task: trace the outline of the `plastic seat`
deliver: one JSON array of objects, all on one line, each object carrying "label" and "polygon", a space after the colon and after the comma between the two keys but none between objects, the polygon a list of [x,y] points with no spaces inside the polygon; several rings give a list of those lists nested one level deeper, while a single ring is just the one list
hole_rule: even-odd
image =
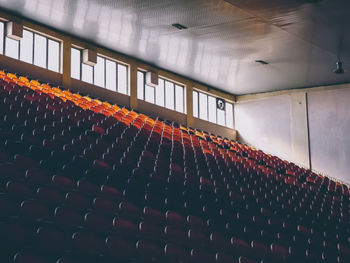
[{"label": "plastic seat", "polygon": [[211,254],[207,252],[204,250],[196,249],[196,248],[191,250],[191,262],[196,262],[200,263],[205,262],[215,262],[216,260],[216,255]]},{"label": "plastic seat", "polygon": [[139,233],[142,239],[146,239],[156,241],[162,240],[163,238],[163,227],[161,227],[155,224],[148,222],[141,222],[139,225]]},{"label": "plastic seat", "polygon": [[98,213],[94,212],[90,212],[84,215],[84,225],[88,228],[96,232],[101,233],[108,233],[113,230],[113,227],[112,220],[110,220],[106,217]]},{"label": "plastic seat", "polygon": [[96,256],[104,252],[105,248],[104,241],[103,239],[97,236],[90,233],[84,232],[77,232],[72,235],[72,242],[75,248],[81,253],[85,255],[89,255]]},{"label": "plastic seat", "polygon": [[38,221],[46,221],[51,219],[52,217],[51,211],[42,203],[36,200],[26,200],[21,203],[21,216],[22,216],[27,220],[40,222]]},{"label": "plastic seat", "polygon": [[118,218],[114,218],[113,221],[113,225],[117,234],[123,235],[130,238],[138,236],[138,226],[135,222],[125,219]]},{"label": "plastic seat", "polygon": [[64,232],[53,227],[45,226],[37,229],[36,233],[37,237],[36,237],[39,243],[40,247],[46,251],[51,253],[54,252],[60,252],[66,248],[69,247],[70,243],[71,240],[69,235],[68,235]]},{"label": "plastic seat", "polygon": [[79,210],[85,210],[90,207],[91,203],[90,200],[83,195],[77,192],[70,192],[65,195],[66,200],[66,204],[69,206]]},{"label": "plastic seat", "polygon": [[164,255],[164,253],[161,247],[160,247],[156,244],[149,241],[142,240],[138,240],[136,244],[136,249],[140,257],[140,260],[145,261],[153,261],[160,260]]},{"label": "plastic seat", "polygon": [[124,262],[123,261],[134,259],[133,258],[135,257],[136,251],[135,243],[126,240],[117,236],[109,236],[108,238],[107,236],[105,243],[106,243],[107,253],[110,257],[118,261]]},{"label": "plastic seat", "polygon": [[169,243],[165,245],[165,252],[166,262],[187,262],[190,254],[189,251],[185,250],[183,247]]},{"label": "plastic seat", "polygon": [[187,232],[183,229],[179,227],[173,226],[166,226],[164,230],[164,235],[166,240],[170,243],[170,242],[179,245],[184,245],[188,243],[188,241]]},{"label": "plastic seat", "polygon": [[82,216],[79,212],[67,207],[62,207],[64,206],[60,207],[57,207],[54,212],[54,218],[57,224],[67,228],[74,228],[78,226],[82,225],[83,221],[83,217]]},{"label": "plastic seat", "polygon": [[10,198],[21,200],[28,199],[34,195],[34,192],[32,188],[25,184],[20,182],[10,181],[6,183],[6,192]]},{"label": "plastic seat", "polygon": [[22,251],[24,252],[20,252],[15,255],[13,261],[15,263],[47,263],[50,261],[48,261],[43,257],[39,255],[38,255],[28,252]]},{"label": "plastic seat", "polygon": [[129,202],[124,202],[124,201],[119,204],[119,212],[120,216],[135,219],[140,219],[142,215],[142,210],[137,206]]}]

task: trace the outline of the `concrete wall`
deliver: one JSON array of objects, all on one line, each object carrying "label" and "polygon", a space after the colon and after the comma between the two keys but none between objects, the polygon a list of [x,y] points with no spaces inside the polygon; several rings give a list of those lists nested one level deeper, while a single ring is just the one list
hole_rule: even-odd
[{"label": "concrete wall", "polygon": [[235,127],[238,133],[239,140],[271,154],[276,155],[284,159],[288,159],[292,156],[291,131],[290,127],[291,119],[290,100],[288,95],[272,97],[259,100],[240,103],[235,104]]},{"label": "concrete wall", "polygon": [[294,91],[284,92],[284,94],[260,94],[255,97],[251,96],[238,97],[238,102],[235,106],[235,125],[240,141],[272,154],[335,178],[350,184],[349,163],[350,159],[350,85],[341,85]]},{"label": "concrete wall", "polygon": [[350,182],[350,96],[350,89],[340,89],[335,90],[316,92],[310,92],[308,95],[309,120],[310,134],[310,148],[312,168],[330,175],[346,182]]}]

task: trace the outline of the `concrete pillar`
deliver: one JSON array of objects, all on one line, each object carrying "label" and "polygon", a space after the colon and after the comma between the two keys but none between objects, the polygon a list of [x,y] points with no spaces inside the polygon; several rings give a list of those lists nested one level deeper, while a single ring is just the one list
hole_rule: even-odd
[{"label": "concrete pillar", "polygon": [[130,83],[129,87],[130,89],[130,108],[134,109],[136,110],[138,106],[137,91],[137,64],[134,62],[133,61],[130,65],[130,77],[129,75]]},{"label": "concrete pillar", "polygon": [[292,160],[297,163],[302,165],[305,167],[310,168],[309,143],[308,121],[307,104],[307,96],[306,92],[294,93],[290,94],[291,102],[291,128],[292,150]]},{"label": "concrete pillar", "polygon": [[186,107],[187,111],[186,120],[186,125],[189,126],[193,126],[194,121],[193,112],[193,83],[189,81],[185,83],[186,87]]},{"label": "concrete pillar", "polygon": [[71,87],[71,44],[71,39],[68,37],[63,37],[63,46],[62,53],[63,51],[62,58],[62,84],[63,88],[68,89],[72,88]]}]

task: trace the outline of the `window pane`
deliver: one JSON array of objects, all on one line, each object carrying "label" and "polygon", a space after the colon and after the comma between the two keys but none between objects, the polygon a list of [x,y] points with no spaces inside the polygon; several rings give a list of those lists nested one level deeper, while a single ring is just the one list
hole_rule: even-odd
[{"label": "window pane", "polygon": [[209,118],[209,121],[215,123],[216,123],[216,98],[212,97],[213,96],[208,96],[208,100],[209,106],[208,104],[209,108],[208,106],[209,113],[208,111]]},{"label": "window pane", "polygon": [[159,79],[158,82],[158,86],[156,88],[156,104],[160,106],[164,107],[164,82],[166,82],[162,79]]},{"label": "window pane", "polygon": [[118,92],[125,94],[127,94],[127,67],[123,65],[118,64]]},{"label": "window pane", "polygon": [[193,116],[197,118],[198,118],[198,92],[194,91],[193,92]]},{"label": "window pane", "polygon": [[149,102],[154,104],[154,87],[153,87],[146,85],[145,86],[145,101]]},{"label": "window pane", "polygon": [[225,126],[225,111],[223,110],[217,109],[217,124]]},{"label": "window pane", "polygon": [[144,98],[144,73],[139,71],[137,73],[137,98],[143,100]]},{"label": "window pane", "polygon": [[0,54],[3,54],[3,48],[4,32],[4,23],[1,23],[0,21]]},{"label": "window pane", "polygon": [[82,81],[83,81],[93,84],[93,67],[89,65],[87,65],[83,63],[82,64]]},{"label": "window pane", "polygon": [[47,52],[47,48],[46,43],[47,39],[41,35],[35,34],[34,37],[34,64],[38,66],[46,68]]},{"label": "window pane", "polygon": [[174,84],[168,81],[165,81],[165,104],[166,108],[168,108],[174,110]]},{"label": "window pane", "polygon": [[7,37],[6,36],[5,51],[5,55],[15,59],[18,59],[19,45],[19,41],[11,39]]},{"label": "window pane", "polygon": [[53,71],[58,72],[60,71],[59,65],[60,59],[60,46],[59,42],[52,40],[49,39],[48,42],[48,69]]},{"label": "window pane", "polygon": [[80,75],[81,57],[81,51],[77,49],[73,48],[71,48],[71,77],[76,79],[80,79]]},{"label": "window pane", "polygon": [[20,41],[20,60],[32,64],[33,62],[33,33],[29,31],[25,30],[23,30],[23,37]]},{"label": "window pane", "polygon": [[105,68],[105,59],[101,57],[97,56],[97,63],[94,67],[94,84],[98,86],[103,87],[105,86],[104,82]]},{"label": "window pane", "polygon": [[183,108],[184,104],[184,88],[182,86],[176,85],[175,86],[175,98],[176,105],[175,110],[180,112],[184,112]]},{"label": "window pane", "polygon": [[117,88],[116,83],[117,72],[116,69],[116,62],[110,61],[111,60],[106,60],[106,88],[113,91],[117,91],[116,86]]},{"label": "window pane", "polygon": [[226,101],[226,126],[230,128],[233,128],[233,105],[231,103],[227,103]]},{"label": "window pane", "polygon": [[207,112],[208,114],[208,106],[207,95],[203,94],[204,93],[199,93],[199,115],[201,119],[206,120],[208,119]]}]

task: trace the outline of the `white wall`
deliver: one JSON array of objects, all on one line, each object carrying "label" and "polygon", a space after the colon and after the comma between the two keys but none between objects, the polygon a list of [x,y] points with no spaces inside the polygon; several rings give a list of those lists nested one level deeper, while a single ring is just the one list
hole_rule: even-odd
[{"label": "white wall", "polygon": [[350,85],[343,86],[322,88],[297,92],[293,91],[288,94],[271,96],[271,94],[248,101],[240,100],[235,106],[235,125],[241,142],[246,143],[264,151],[278,156],[283,159],[294,162],[308,168],[310,167],[314,170],[350,184]]},{"label": "white wall", "polygon": [[311,163],[314,169],[346,182],[350,182],[350,89],[339,89],[334,90],[315,92],[310,92],[308,96],[309,122],[310,142]]},{"label": "white wall", "polygon": [[289,160],[292,155],[292,148],[291,141],[292,141],[290,124],[291,126],[291,112],[290,99],[288,95],[283,95],[281,96],[276,96],[254,101],[244,102],[235,104],[235,127],[241,142],[246,143],[264,151],[280,157],[281,158]]}]

